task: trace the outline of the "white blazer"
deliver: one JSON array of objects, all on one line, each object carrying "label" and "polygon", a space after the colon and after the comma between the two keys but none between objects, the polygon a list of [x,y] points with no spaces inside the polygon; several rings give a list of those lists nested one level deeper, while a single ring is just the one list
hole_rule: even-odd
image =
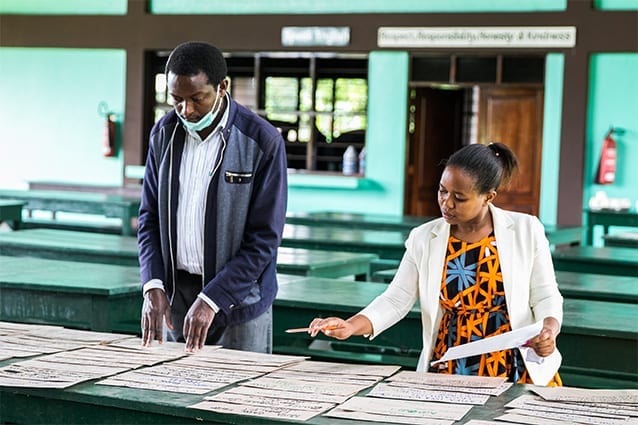
[{"label": "white blazer", "polygon": [[[544,232],[544,227],[536,217],[521,213],[506,211],[489,204],[492,217],[510,322],[513,330],[535,323],[550,316],[562,323],[562,298],[556,281],[549,244]],[[396,323],[406,315],[418,299],[421,307],[423,349],[416,370],[427,370],[435,343],[442,314],[439,302],[440,289],[451,225],[439,218],[412,229],[405,244],[406,250],[395,277],[386,290],[359,313],[371,320],[373,331],[371,339]],[[535,356],[533,350],[522,348],[521,352],[531,379],[538,385],[546,385],[558,370],[561,360],[558,350],[538,362],[531,361]]]}]

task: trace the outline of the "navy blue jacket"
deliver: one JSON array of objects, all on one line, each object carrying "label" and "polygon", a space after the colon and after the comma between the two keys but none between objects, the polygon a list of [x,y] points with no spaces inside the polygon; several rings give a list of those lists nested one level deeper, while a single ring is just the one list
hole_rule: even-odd
[{"label": "navy blue jacket", "polygon": [[[287,170],[284,140],[276,128],[229,97],[229,118],[222,132],[222,144],[216,161],[210,168],[216,170],[209,185],[206,199],[203,272],[202,292],[220,307],[212,326],[225,326],[249,321],[266,311],[272,304],[277,293],[276,258],[285,220],[287,197]],[[171,111],[155,124],[151,132],[142,193],[138,227],[139,258],[142,284],[154,279],[161,279],[168,297],[172,299],[175,285],[176,231],[176,215],[179,193],[179,172],[185,141],[185,131],[175,112]]]}]

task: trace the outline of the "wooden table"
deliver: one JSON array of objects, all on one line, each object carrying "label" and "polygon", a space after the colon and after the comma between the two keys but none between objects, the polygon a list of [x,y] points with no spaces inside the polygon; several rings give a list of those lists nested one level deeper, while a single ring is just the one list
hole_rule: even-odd
[{"label": "wooden table", "polygon": [[557,271],[556,274],[559,289],[564,298],[582,299],[586,299],[598,301],[607,301],[621,303],[638,303],[638,282],[634,277],[574,272]]},{"label": "wooden table", "polygon": [[[564,298],[570,298],[627,303],[638,303],[638,283],[634,277],[626,276],[608,275],[576,272],[556,271],[556,276],[560,291]],[[372,277],[373,281],[387,283],[391,282],[396,273],[396,269],[389,269],[375,272]]]},{"label": "wooden table", "polygon": [[[367,229],[361,226],[348,227],[336,226],[291,224],[287,223],[284,228],[282,246],[296,247],[310,249],[316,249],[333,251],[366,252],[377,254],[380,259],[395,260],[401,259],[405,250],[405,241],[408,237],[410,230],[385,230]],[[557,245],[566,244],[571,245],[580,243],[583,228],[575,226],[546,226],[546,234],[551,244]]]},{"label": "wooden table", "polygon": [[22,210],[26,202],[18,200],[4,199],[0,199],[0,223],[7,222],[12,229],[17,230],[20,228],[22,220]]},{"label": "wooden table", "polygon": [[632,248],[638,248],[638,232],[622,232],[620,233],[608,234],[603,237],[605,246],[610,246]]},{"label": "wooden table", "polygon": [[[359,311],[387,288],[386,284],[369,282],[365,284],[347,283],[341,280],[309,278],[301,278],[281,285],[274,307],[274,350],[281,353],[311,355],[317,358],[400,364],[405,367],[415,368],[421,348],[421,318],[417,306],[413,308],[404,319],[371,341],[359,336],[343,342],[320,337],[313,339],[307,334],[284,334],[285,328],[306,326],[315,317],[336,316],[346,318]],[[560,372],[566,385],[617,388],[638,388],[638,310],[634,304],[574,299],[565,299],[563,328],[557,342],[563,354],[563,365]]]},{"label": "wooden table", "polygon": [[43,210],[52,212],[53,221],[57,212],[66,212],[84,214],[100,215],[110,218],[121,218],[121,234],[126,235],[134,235],[135,231],[131,221],[138,216],[140,203],[139,197],[129,197],[111,194],[59,191],[37,190],[0,190],[0,199],[12,199],[26,202],[24,208],[30,212],[34,210]]},{"label": "wooden table", "polygon": [[[205,410],[193,409],[186,407],[202,401],[207,396],[223,391],[229,387],[201,395],[157,392],[157,391],[100,385],[91,382],[84,382],[63,390],[57,389],[16,388],[0,387],[0,418],[6,423],[51,425],[56,424],[146,424],[150,425],[165,424],[279,424],[302,423],[313,425],[342,425],[363,424],[374,425],[375,423],[317,416],[305,422],[301,422],[225,414]],[[505,413],[504,405],[516,397],[531,393],[527,385],[515,385],[498,397],[490,397],[485,405],[473,407],[464,418],[456,423],[463,424],[473,419],[480,420],[490,420]],[[366,395],[370,390],[362,390],[358,395]],[[7,363],[0,361],[0,366]]]},{"label": "wooden table", "polygon": [[58,325],[97,331],[139,332],[142,297],[138,267],[63,261],[24,257],[0,257],[0,320]]},{"label": "wooden table", "polygon": [[393,215],[371,214],[326,211],[324,212],[292,213],[288,213],[286,217],[286,223],[316,226],[334,226],[347,227],[357,229],[382,230],[390,230],[407,231],[437,217],[423,217],[403,215]]},{"label": "wooden table", "polygon": [[[134,266],[138,266],[138,250],[137,241],[135,237],[49,229],[30,229],[14,232],[1,232],[0,237],[0,255],[23,256],[86,262]],[[304,249],[280,248],[277,266],[278,272],[283,273],[325,277],[340,277],[355,275],[360,279],[365,279],[369,274],[370,262],[377,258],[375,254],[361,253],[313,251]]]},{"label": "wooden table", "polygon": [[608,235],[610,226],[638,227],[638,212],[634,211],[593,210],[587,210],[587,229],[586,244],[592,245],[593,241],[593,237],[594,227],[598,225],[603,226],[603,231],[604,235]]},{"label": "wooden table", "polygon": [[404,243],[408,235],[409,231],[387,230],[373,230],[324,226],[311,226],[291,224],[286,224],[283,232],[282,246],[333,251],[356,252],[374,253],[383,259],[401,259],[405,250]]},{"label": "wooden table", "polygon": [[555,249],[552,253],[555,270],[616,275],[629,276],[638,276],[638,250],[630,248],[618,247],[595,247],[584,245],[586,246],[574,246]]},{"label": "wooden table", "polygon": [[578,226],[567,226],[545,225],[545,234],[551,245],[577,245],[581,244],[583,234],[585,230],[584,227]]}]

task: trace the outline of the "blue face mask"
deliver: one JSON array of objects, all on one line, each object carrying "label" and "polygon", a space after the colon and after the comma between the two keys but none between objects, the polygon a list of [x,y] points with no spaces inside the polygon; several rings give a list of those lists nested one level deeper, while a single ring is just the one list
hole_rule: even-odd
[{"label": "blue face mask", "polygon": [[220,95],[220,91],[218,87],[217,97],[210,111],[205,114],[201,119],[196,122],[191,122],[184,118],[181,114],[177,114],[180,119],[186,128],[188,130],[192,132],[198,132],[203,130],[210,126],[213,122],[217,116],[221,107],[221,103],[222,99]]}]

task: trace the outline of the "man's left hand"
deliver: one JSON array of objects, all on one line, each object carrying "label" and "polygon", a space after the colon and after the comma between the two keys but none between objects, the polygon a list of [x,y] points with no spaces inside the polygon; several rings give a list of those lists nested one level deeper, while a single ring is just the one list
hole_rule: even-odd
[{"label": "man's left hand", "polygon": [[199,298],[197,298],[191,306],[185,317],[184,322],[183,333],[186,343],[185,351],[189,352],[195,352],[203,348],[207,337],[208,331],[214,319],[215,313],[210,306]]}]

